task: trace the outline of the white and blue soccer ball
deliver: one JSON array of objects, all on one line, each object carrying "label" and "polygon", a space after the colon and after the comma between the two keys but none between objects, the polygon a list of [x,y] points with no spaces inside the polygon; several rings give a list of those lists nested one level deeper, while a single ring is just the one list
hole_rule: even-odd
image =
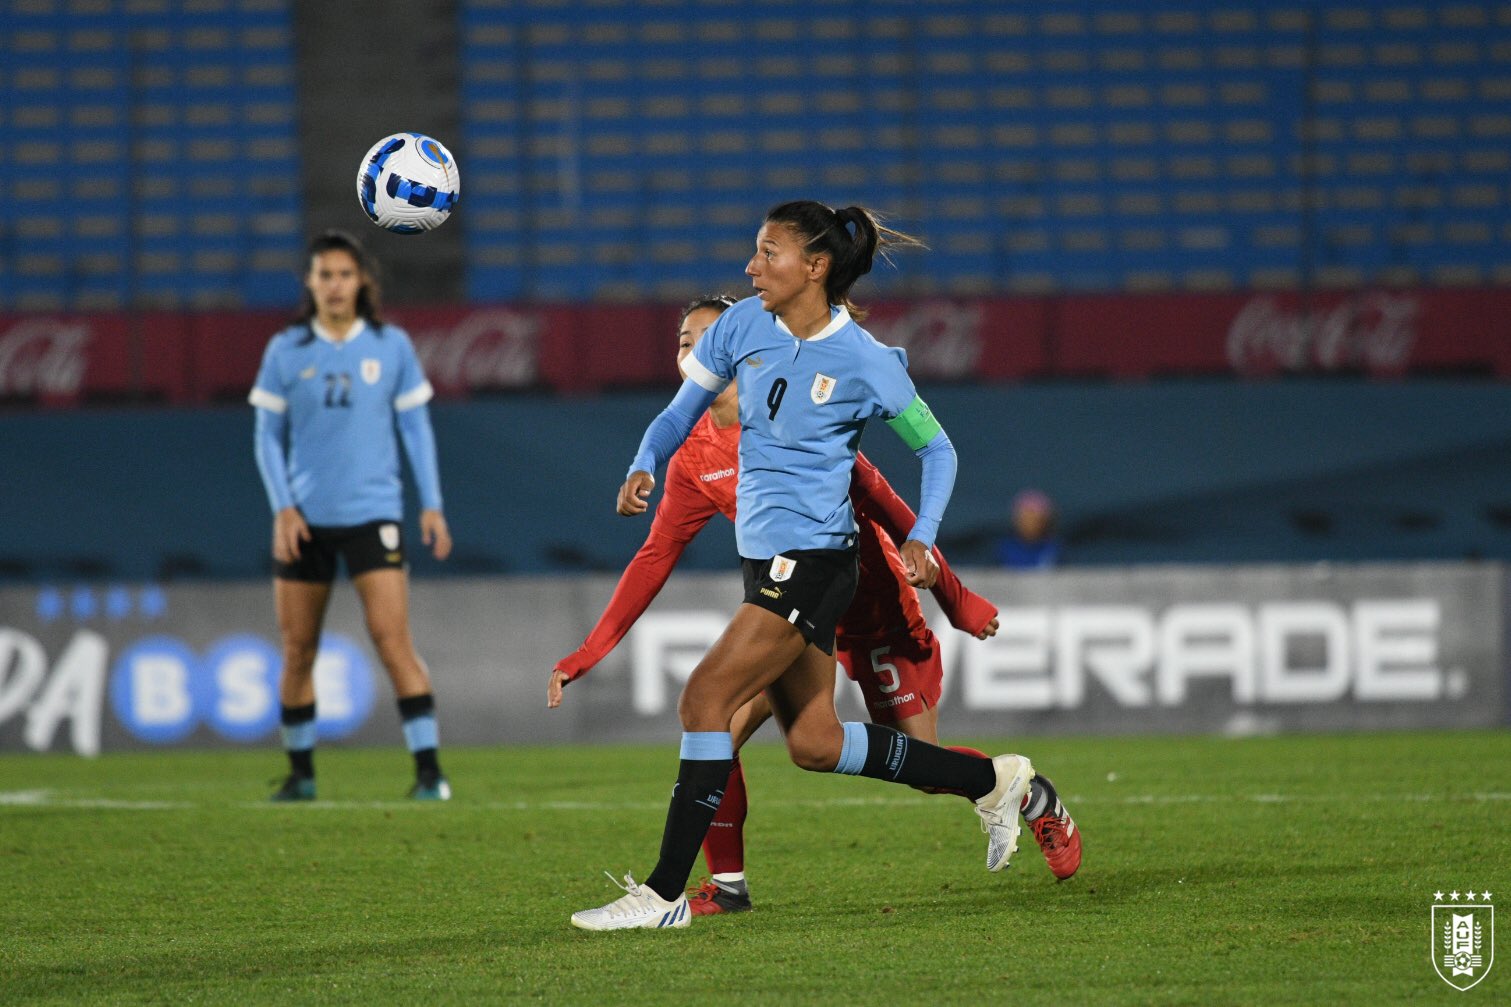
[{"label": "white and blue soccer ball", "polygon": [[457,203],[460,193],[459,172],[454,158],[442,143],[422,133],[402,132],[390,135],[377,142],[365,155],[359,167],[357,186],[359,200],[368,217],[379,226],[398,234],[416,234],[432,230],[444,223]]}]

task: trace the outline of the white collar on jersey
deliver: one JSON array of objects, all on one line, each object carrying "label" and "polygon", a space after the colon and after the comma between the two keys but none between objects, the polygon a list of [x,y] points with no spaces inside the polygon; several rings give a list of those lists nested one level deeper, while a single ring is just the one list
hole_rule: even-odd
[{"label": "white collar on jersey", "polygon": [[314,318],[310,319],[311,330],[317,337],[329,343],[338,344],[348,342],[358,335],[366,324],[365,320],[359,317],[347,331],[342,338],[337,338]]},{"label": "white collar on jersey", "polygon": [[[814,336],[809,337],[807,341],[811,342],[825,339],[832,335],[849,323],[851,319],[847,309],[843,306],[839,306],[836,313],[832,317],[830,323]],[[789,335],[793,335],[790,329],[780,317],[775,317],[776,325],[781,332]]]}]

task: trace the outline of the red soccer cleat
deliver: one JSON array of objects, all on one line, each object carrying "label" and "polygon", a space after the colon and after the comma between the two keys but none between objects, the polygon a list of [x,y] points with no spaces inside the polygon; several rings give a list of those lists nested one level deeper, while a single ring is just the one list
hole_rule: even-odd
[{"label": "red soccer cleat", "polygon": [[753,908],[748,891],[734,892],[722,887],[710,879],[697,889],[688,892],[688,902],[692,915],[699,916],[748,911]]},{"label": "red soccer cleat", "polygon": [[[1060,880],[1067,879],[1076,873],[1081,863],[1082,855],[1082,845],[1080,832],[1054,792],[1052,785],[1041,774],[1033,783],[1046,785],[1053,804],[1046,812],[1028,824],[1053,874]],[[1031,792],[1028,801],[1035,796]]]}]

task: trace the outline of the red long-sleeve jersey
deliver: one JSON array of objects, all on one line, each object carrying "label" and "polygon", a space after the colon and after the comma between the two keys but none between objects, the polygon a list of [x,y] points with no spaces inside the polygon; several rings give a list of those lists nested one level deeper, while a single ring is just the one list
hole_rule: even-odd
[{"label": "red long-sleeve jersey", "polygon": [[[555,666],[574,679],[598,663],[617,644],[659,593],[686,546],[718,512],[735,520],[740,425],[719,428],[705,412],[668,464],[663,492],[646,539],[625,570],[608,605],[582,646]],[[909,586],[897,543],[905,540],[916,516],[871,462],[858,454],[852,476],[851,495],[859,529],[858,544],[859,577],[856,596],[837,629],[837,636],[870,639],[910,635],[921,638],[926,628],[915,589]],[[993,604],[963,586],[936,546],[932,553],[941,570],[932,592],[951,625],[974,636],[998,614]]]}]

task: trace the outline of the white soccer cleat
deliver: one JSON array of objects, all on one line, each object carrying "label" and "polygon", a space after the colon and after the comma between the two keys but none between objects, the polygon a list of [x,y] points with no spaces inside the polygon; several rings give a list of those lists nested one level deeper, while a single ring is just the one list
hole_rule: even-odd
[{"label": "white soccer cleat", "polygon": [[993,762],[996,773],[997,784],[995,788],[976,802],[976,812],[980,816],[983,830],[988,835],[987,868],[989,872],[997,872],[1009,865],[1010,858],[1018,850],[1018,840],[1021,830],[1020,807],[1036,774],[1028,758],[1018,755],[1008,754],[994,757]]},{"label": "white soccer cleat", "polygon": [[637,884],[628,873],[622,886],[605,872],[611,881],[626,892],[624,896],[600,908],[575,912],[571,918],[572,925],[582,929],[600,931],[635,928],[659,929],[664,928],[683,928],[689,925],[691,914],[687,898],[683,894],[673,901],[666,901],[648,887]]}]

